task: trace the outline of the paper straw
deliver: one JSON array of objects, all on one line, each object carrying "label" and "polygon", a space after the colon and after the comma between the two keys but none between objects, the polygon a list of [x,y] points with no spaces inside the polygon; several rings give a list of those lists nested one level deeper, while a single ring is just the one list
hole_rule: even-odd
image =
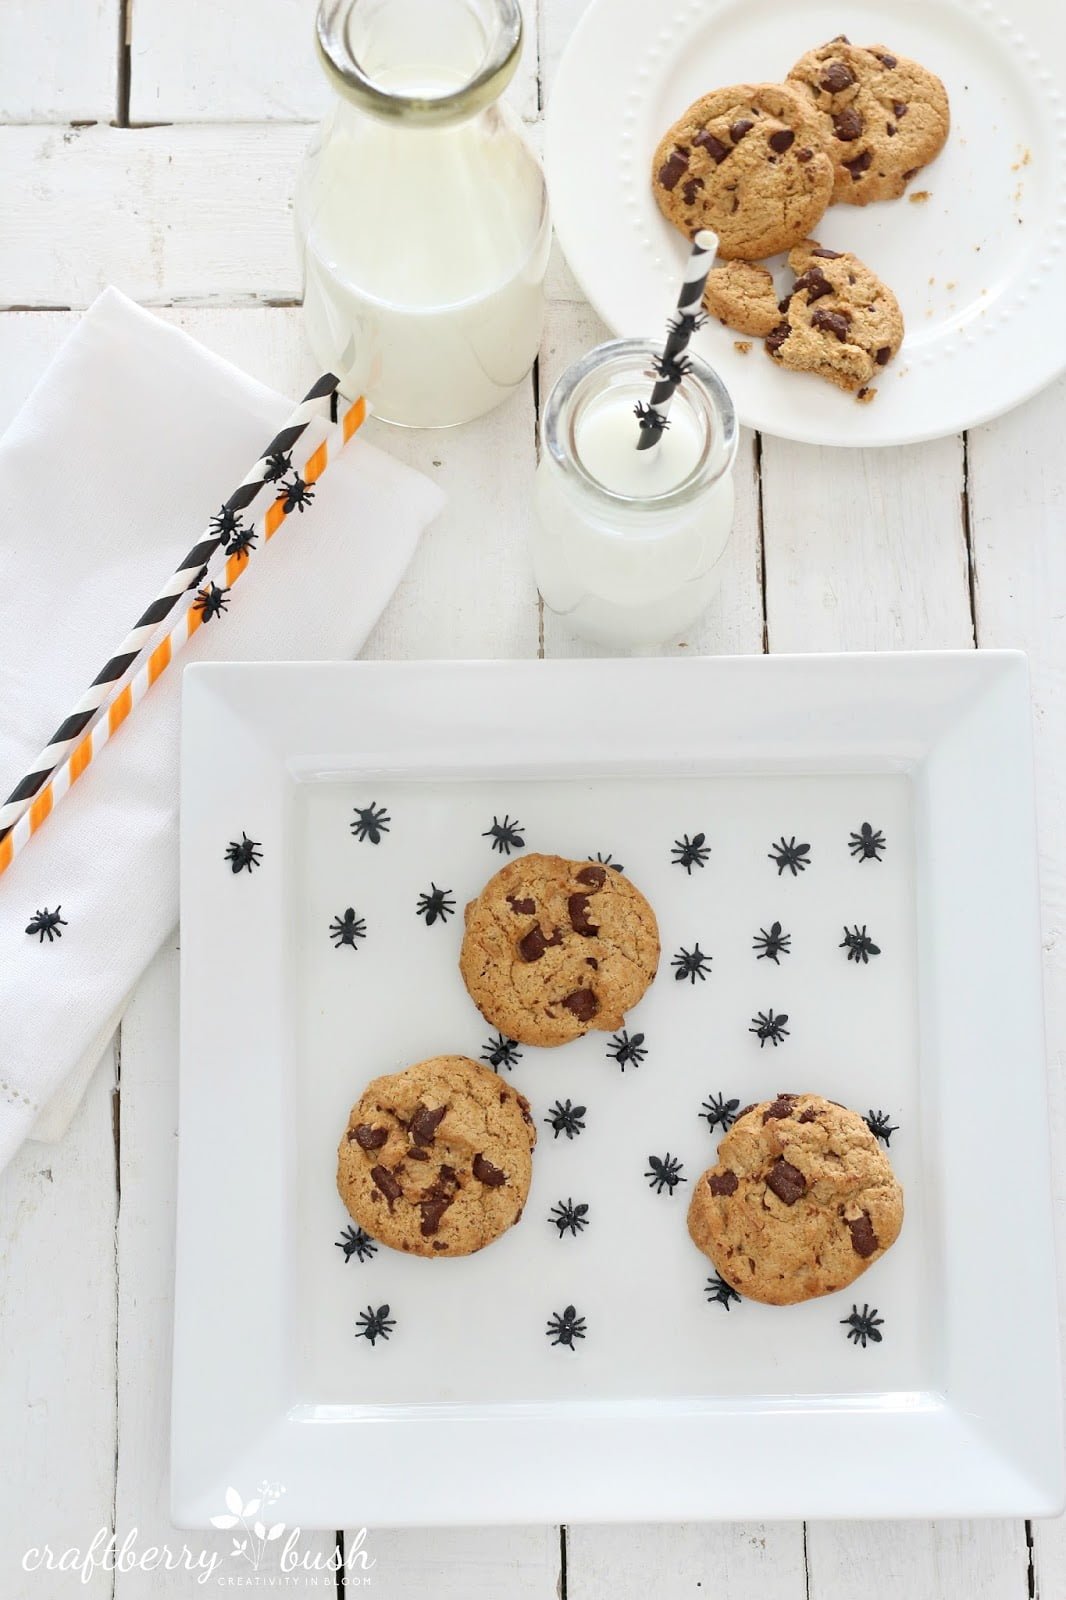
[{"label": "paper straw", "polygon": [[676,318],[671,321],[664,351],[656,365],[657,379],[648,405],[639,404],[636,409],[639,425],[637,449],[644,452],[658,444],[668,424],[668,411],[674,395],[687,370],[684,356],[693,334],[702,325],[701,305],[707,278],[718,248],[718,236],[710,230],[700,230],[695,237],[678,302]]},{"label": "paper straw", "polygon": [[[250,550],[245,548],[227,557],[224,588],[212,582],[205,586],[164,639],[149,653],[141,669],[121,690],[32,801],[28,809],[0,842],[0,875],[49,816],[60,799],[80,777],[188,641],[208,621],[228,608],[228,594],[250,561]],[[254,529],[266,544],[296,507],[284,492],[268,508]],[[324,473],[331,457],[331,442],[327,438],[307,458],[297,473],[305,485],[313,485]],[[360,398],[340,417],[341,449],[366,420],[368,405]]]},{"label": "paper straw", "polygon": [[0,808],[0,839],[15,824],[112,694],[113,687],[126,673],[160,625],[187,591],[202,580],[206,566],[221,544],[232,542],[243,529],[239,513],[249,506],[265,485],[283,476],[290,451],[315,417],[330,418],[339,379],[327,373],[316,381],[216,516],[103,668]]}]

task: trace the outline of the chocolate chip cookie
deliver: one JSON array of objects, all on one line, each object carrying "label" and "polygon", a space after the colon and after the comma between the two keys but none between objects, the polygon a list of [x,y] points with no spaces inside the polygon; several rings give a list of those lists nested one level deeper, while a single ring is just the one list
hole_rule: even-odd
[{"label": "chocolate chip cookie", "polygon": [[657,921],[647,900],[624,875],[595,863],[568,860],[555,856],[531,854],[515,859],[497,873],[465,911],[466,928],[459,966],[468,992],[486,1019],[506,1036],[529,1045],[556,1047],[595,1029],[615,1031],[655,977],[660,951]]},{"label": "chocolate chip cookie", "polygon": [[824,148],[823,118],[795,86],[760,84],[721,88],[695,102],[661,140],[653,165],[653,190],[660,209],[670,222],[691,238],[702,227],[717,232],[721,257],[759,259],[786,249],[810,232],[825,212],[833,189],[833,168]]},{"label": "chocolate chip cookie", "polygon": [[696,1184],[688,1214],[689,1233],[697,1247],[711,1259],[722,1278],[742,1295],[771,1305],[787,1305],[833,1292],[849,1285],[895,1243],[903,1221],[903,1194],[887,1158],[861,1116],[815,1094],[784,1094],[744,1110],[719,1145],[717,1162]]},{"label": "chocolate chip cookie", "polygon": [[766,338],[781,321],[781,313],[772,276],[766,268],[753,262],[732,260],[712,269],[708,276],[703,301],[706,312],[729,327],[746,334]]},{"label": "chocolate chip cookie", "polygon": [[833,201],[857,205],[900,197],[911,179],[941,151],[949,133],[950,115],[947,92],[939,78],[918,63],[895,54],[881,44],[859,48],[842,35],[801,57],[788,74],[789,85],[802,87],[821,120],[820,139],[834,166]]},{"label": "chocolate chip cookie", "polygon": [[774,360],[790,370],[813,373],[850,392],[863,392],[899,350],[905,331],[900,307],[890,289],[852,253],[831,251],[808,239],[789,253],[789,266],[796,275],[791,291],[779,304],[779,320],[766,338],[765,348]]},{"label": "chocolate chip cookie", "polygon": [[355,1221],[378,1241],[394,1249],[425,1256],[469,1254],[490,1243],[519,1220],[528,1193],[536,1132],[527,1099],[506,1086],[491,1070],[462,1056],[441,1056],[370,1082],[351,1112],[339,1146],[337,1184],[341,1197]]}]

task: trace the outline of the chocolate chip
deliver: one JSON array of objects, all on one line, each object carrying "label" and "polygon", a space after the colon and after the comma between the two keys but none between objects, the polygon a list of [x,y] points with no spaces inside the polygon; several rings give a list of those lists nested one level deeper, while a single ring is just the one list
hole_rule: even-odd
[{"label": "chocolate chip", "polygon": [[453,1185],[457,1185],[458,1180],[457,1174],[454,1168],[447,1164],[442,1164],[439,1173],[440,1181]]},{"label": "chocolate chip", "polygon": [[430,1161],[429,1152],[416,1146],[410,1148],[407,1153],[408,1158],[420,1161]]},{"label": "chocolate chip", "polygon": [[442,1241],[438,1241],[434,1240],[432,1247],[435,1251],[443,1251],[448,1249],[449,1247],[447,1243]]},{"label": "chocolate chip", "polygon": [[863,118],[855,107],[849,106],[836,115],[833,120],[833,128],[837,139],[843,142],[849,142],[859,138],[863,131]]},{"label": "chocolate chip", "polygon": [[916,176],[920,168],[917,167],[904,172],[903,175],[904,182],[908,182]]},{"label": "chocolate chip", "polygon": [[875,354],[875,360],[878,365],[883,366],[887,364],[891,357],[891,347],[885,346],[878,349]]},{"label": "chocolate chip", "polygon": [[828,93],[838,93],[853,85],[856,80],[854,75],[845,63],[838,61],[833,61],[827,66],[820,80],[820,87]]},{"label": "chocolate chip", "polygon": [[784,296],[778,303],[778,311],[784,313],[788,311],[792,296],[791,293]]},{"label": "chocolate chip", "polygon": [[391,1210],[392,1204],[402,1193],[402,1186],[391,1170],[379,1165],[371,1169],[371,1178],[376,1186],[388,1201]]},{"label": "chocolate chip", "polygon": [[382,1127],[375,1127],[364,1123],[356,1126],[348,1135],[349,1142],[356,1141],[363,1150],[368,1151],[381,1148],[386,1142],[388,1137],[388,1130]]},{"label": "chocolate chip", "polygon": [[850,332],[849,319],[845,312],[829,310],[819,307],[812,314],[811,322],[813,327],[821,331],[835,335],[840,342],[845,342]]},{"label": "chocolate chip", "polygon": [[489,1187],[500,1187],[506,1182],[506,1173],[491,1163],[483,1154],[479,1153],[473,1158],[472,1169],[474,1177],[483,1184]]},{"label": "chocolate chip", "polygon": [[562,942],[560,933],[558,929],[554,930],[551,938],[546,940],[541,931],[540,927],[536,924],[518,943],[518,949],[524,961],[531,963],[541,959],[547,948],[557,946]]},{"label": "chocolate chip", "polygon": [[892,105],[893,113],[898,121],[906,114],[909,108],[907,103],[893,100]]},{"label": "chocolate chip", "polygon": [[505,1104],[509,1097],[506,1091],[501,1090],[499,1094],[499,1104]]},{"label": "chocolate chip", "polygon": [[783,154],[791,147],[795,140],[795,133],[789,129],[780,129],[770,135],[768,141],[770,148],[779,154]]},{"label": "chocolate chip", "polygon": [[796,159],[798,163],[804,164],[810,161],[813,157],[813,151],[809,148],[803,147],[796,151]]},{"label": "chocolate chip", "polygon": [[732,152],[731,148],[713,135],[708,130],[704,129],[693,139],[693,144],[704,149],[714,160],[717,164],[721,164]]},{"label": "chocolate chip", "polygon": [[886,123],[886,136],[896,136],[897,130],[894,124],[890,123]]},{"label": "chocolate chip", "polygon": [[427,1146],[433,1142],[436,1131],[446,1112],[446,1107],[431,1109],[419,1104],[408,1123],[408,1131],[417,1145]]},{"label": "chocolate chip", "polygon": [[575,894],[568,897],[568,912],[572,929],[583,937],[592,937],[599,933],[599,926],[590,922],[588,916],[589,896],[584,894]]},{"label": "chocolate chip", "polygon": [[776,326],[767,337],[765,341],[765,347],[771,355],[776,355],[791,333],[791,326],[786,320]]},{"label": "chocolate chip", "polygon": [[747,1106],[742,1110],[738,1112],[734,1122],[739,1122],[742,1118],[746,1116],[757,1108],[757,1104],[753,1103]]},{"label": "chocolate chip", "polygon": [[752,128],[754,124],[750,119],[741,118],[735,121],[729,128],[729,135],[734,144],[738,144]]},{"label": "chocolate chip", "polygon": [[589,965],[592,969],[597,970],[599,969],[599,961],[595,958],[589,957],[585,959],[585,964]]},{"label": "chocolate chip", "polygon": [[696,199],[698,192],[704,188],[703,180],[697,177],[687,181],[683,187],[682,194],[684,202],[689,206],[693,205]]},{"label": "chocolate chip", "polygon": [[780,1120],[790,1116],[796,1099],[794,1094],[781,1093],[767,1109],[763,1116],[764,1125],[770,1120]]},{"label": "chocolate chip", "polygon": [[594,993],[588,989],[579,989],[574,991],[562,1000],[563,1006],[571,1012],[579,1021],[586,1022],[591,1020],[599,1011],[599,1003]]},{"label": "chocolate chip", "polygon": [[869,1214],[864,1212],[858,1219],[846,1221],[851,1234],[852,1247],[861,1258],[865,1259],[871,1256],[879,1247],[879,1241],[873,1228]]},{"label": "chocolate chip", "polygon": [[767,1185],[784,1204],[791,1206],[806,1193],[806,1182],[801,1172],[783,1158],[779,1158],[766,1177]]},{"label": "chocolate chip", "polygon": [[524,1122],[531,1126],[533,1125],[533,1119],[530,1113],[530,1102],[523,1095],[519,1094],[516,1097]]},{"label": "chocolate chip", "polygon": [[793,294],[803,291],[807,292],[807,302],[810,304],[822,297],[833,292],[833,286],[826,278],[822,270],[817,267],[811,267],[803,275],[796,279],[793,288]]},{"label": "chocolate chip", "polygon": [[589,865],[577,873],[577,881],[592,888],[601,888],[606,879],[606,868],[596,865]]},{"label": "chocolate chip", "polygon": [[663,188],[671,192],[688,170],[688,160],[680,151],[675,150],[666,162],[660,169],[658,179]]},{"label": "chocolate chip", "polygon": [[420,1232],[425,1238],[438,1232],[444,1213],[451,1206],[453,1196],[445,1194],[435,1194],[421,1200],[419,1204],[421,1215]]},{"label": "chocolate chip", "polygon": [[886,69],[895,68],[898,64],[897,58],[887,53],[883,53],[876,51],[869,51]]},{"label": "chocolate chip", "polygon": [[816,1109],[812,1107],[808,1107],[802,1112],[797,1120],[800,1124],[805,1124],[813,1122],[817,1120],[819,1114]]},{"label": "chocolate chip", "polygon": [[832,250],[822,247],[816,247],[810,252],[811,256],[828,259],[839,259],[843,253]]},{"label": "chocolate chip", "polygon": [[517,915],[524,915],[533,914],[536,909],[535,901],[531,898],[522,898],[508,897],[508,902],[513,912]]},{"label": "chocolate chip", "polygon": [[848,36],[841,34],[835,37],[829,42],[837,42],[850,43]]},{"label": "chocolate chip", "polygon": [[862,174],[869,169],[872,162],[872,154],[869,150],[865,150],[852,160],[841,163],[850,172],[853,182],[858,181]]},{"label": "chocolate chip", "polygon": [[709,1179],[709,1186],[712,1194],[718,1196],[729,1196],[735,1193],[738,1187],[738,1179],[736,1173],[728,1169],[721,1173],[712,1173]]}]

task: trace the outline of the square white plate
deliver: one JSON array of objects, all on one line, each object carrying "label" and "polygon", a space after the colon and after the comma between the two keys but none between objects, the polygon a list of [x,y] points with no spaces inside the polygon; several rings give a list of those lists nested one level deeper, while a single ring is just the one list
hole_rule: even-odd
[{"label": "square white plate", "polygon": [[[1028,691],[1024,659],[1013,654],[956,654],[606,662],[203,666],[186,672],[182,844],[182,1074],[172,1493],[175,1522],[198,1527],[223,1510],[227,1485],[282,1481],[286,1524],[321,1527],[575,1520],[1054,1514],[1063,1502],[1063,1469],[1045,1096]],[[492,1032],[468,999],[457,971],[463,907],[505,858],[490,830],[506,817],[519,825],[511,848],[614,857],[650,897],[660,921],[664,962],[622,1037],[596,1033],[557,1051],[524,1048],[497,1068],[531,1099],[540,1137],[525,1217],[500,1241],[472,1257],[441,1262],[343,1249],[350,1221],[334,1189],[335,1151],[350,1106],[368,1078],[437,1053],[492,1054]],[[788,1310],[707,1298],[711,1267],[687,1239],[684,1210],[721,1134],[701,1113],[712,1095],[743,1104],[783,1090],[812,1090],[892,1120],[891,1155],[908,1197],[902,1238],[851,1290]],[[245,833],[261,847],[254,871],[232,873],[223,855]],[[855,1343],[847,1317],[876,1306],[881,1340]],[[570,1306],[584,1321],[574,1343],[554,1343],[547,1326]],[[357,943],[334,945],[329,928],[351,906],[363,923]],[[791,943],[775,964],[754,943],[777,922]],[[877,951],[849,961],[844,931],[865,927]],[[788,1019],[777,1044],[749,1030],[769,1010]],[[550,1220],[561,1202],[588,1207],[575,1234]],[[388,1337],[365,1338],[359,1318],[387,1306]],[[871,858],[850,848],[867,822],[885,841]],[[417,907],[434,888],[447,891],[446,914],[431,921]],[[807,847],[794,874],[774,847],[793,838]],[[656,1188],[653,1164],[680,1161],[676,1187]],[[697,946],[710,962],[690,977],[674,961]],[[701,834],[701,853],[687,871],[674,846]],[[555,1107],[583,1107],[569,1138]]]}]

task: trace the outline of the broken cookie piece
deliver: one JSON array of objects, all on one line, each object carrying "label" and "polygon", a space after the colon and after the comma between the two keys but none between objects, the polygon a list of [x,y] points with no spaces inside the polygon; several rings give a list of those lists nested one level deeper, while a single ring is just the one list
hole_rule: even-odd
[{"label": "broken cookie piece", "polygon": [[772,277],[766,268],[755,263],[733,259],[715,267],[708,276],[703,302],[706,311],[725,325],[739,332],[762,338],[767,337],[780,321],[781,316]]},{"label": "broken cookie piece", "polygon": [[831,251],[808,239],[789,252],[789,266],[796,275],[792,289],[780,303],[780,316],[766,337],[766,351],[780,365],[794,371],[814,373],[850,393],[862,392],[898,352],[905,334],[900,306],[889,288],[852,253]]}]

